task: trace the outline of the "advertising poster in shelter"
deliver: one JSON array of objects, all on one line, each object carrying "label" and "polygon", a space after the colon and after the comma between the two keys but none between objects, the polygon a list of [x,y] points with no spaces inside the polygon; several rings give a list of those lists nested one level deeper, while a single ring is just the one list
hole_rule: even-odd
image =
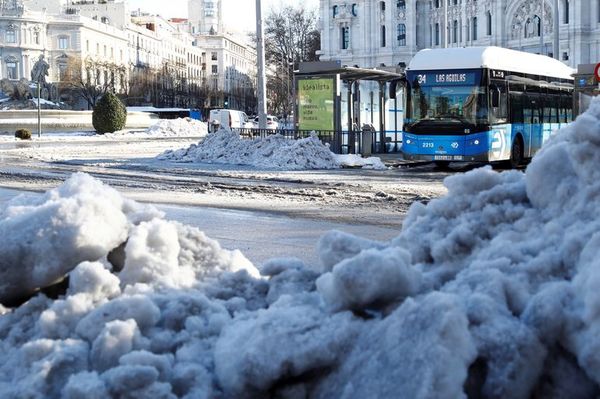
[{"label": "advertising poster in shelter", "polygon": [[334,112],[335,84],[336,81],[334,77],[320,77],[302,78],[298,79],[298,117],[299,129],[304,130],[334,130]]}]

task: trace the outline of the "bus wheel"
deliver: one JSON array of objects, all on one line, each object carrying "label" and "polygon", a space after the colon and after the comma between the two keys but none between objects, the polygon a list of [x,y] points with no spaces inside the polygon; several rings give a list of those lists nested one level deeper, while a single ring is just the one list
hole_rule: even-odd
[{"label": "bus wheel", "polygon": [[515,138],[511,147],[510,164],[511,168],[515,169],[519,167],[523,162],[523,144],[522,140],[519,136]]},{"label": "bus wheel", "polygon": [[436,167],[436,168],[440,169],[445,170],[449,169],[449,166],[450,162],[448,161],[435,161],[434,163]]}]

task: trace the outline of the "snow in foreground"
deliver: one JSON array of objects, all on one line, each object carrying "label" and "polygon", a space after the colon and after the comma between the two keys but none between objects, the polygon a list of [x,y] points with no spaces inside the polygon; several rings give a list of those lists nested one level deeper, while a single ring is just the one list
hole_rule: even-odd
[{"label": "snow in foreground", "polygon": [[[226,251],[195,228],[168,221],[155,210],[122,198],[116,191],[81,173],[41,198],[17,197],[0,214],[1,283],[16,279],[29,289],[69,270],[68,292],[54,300],[40,294],[21,306],[0,311],[0,398],[232,398],[275,397],[298,398],[449,398],[472,397],[505,398],[592,398],[600,394],[600,215],[600,99],[588,112],[552,139],[535,158],[525,174],[514,171],[499,174],[486,167],[446,179],[449,195],[425,205],[416,204],[411,208],[401,233],[390,243],[372,242],[332,231],[319,241],[320,265],[306,265],[295,259],[273,259],[260,267],[260,274],[240,253]],[[18,295],[11,284],[0,286],[3,298]]]},{"label": "snow in foreground", "polygon": [[247,165],[262,168],[292,170],[321,169],[335,169],[344,166],[359,166],[367,168],[385,169],[385,166],[378,157],[363,158],[358,155],[337,155],[331,152],[328,146],[322,143],[315,134],[305,139],[294,140],[288,139],[281,135],[272,135],[265,138],[259,138],[251,140],[241,138],[237,132],[225,129],[221,129],[215,133],[207,135],[199,144],[173,151],[169,150],[158,156],[158,160],[167,160],[179,162],[231,164],[236,165]]}]

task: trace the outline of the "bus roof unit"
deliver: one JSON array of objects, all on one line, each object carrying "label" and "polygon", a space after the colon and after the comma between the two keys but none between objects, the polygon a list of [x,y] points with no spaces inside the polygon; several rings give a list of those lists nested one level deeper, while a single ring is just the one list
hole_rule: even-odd
[{"label": "bus roof unit", "polygon": [[493,46],[486,47],[465,47],[438,49],[427,49],[419,51],[410,61],[407,71],[414,70],[434,70],[467,69],[485,68],[516,72],[525,74],[538,75],[573,80],[574,70],[563,63],[550,57]]}]

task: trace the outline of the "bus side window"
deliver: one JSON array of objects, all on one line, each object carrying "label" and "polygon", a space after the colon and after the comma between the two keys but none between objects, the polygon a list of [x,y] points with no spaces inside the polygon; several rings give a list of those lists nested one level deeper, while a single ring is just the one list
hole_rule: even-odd
[{"label": "bus side window", "polygon": [[573,121],[573,102],[571,93],[567,92],[564,92],[564,97],[566,112],[566,119],[567,123],[569,123]]},{"label": "bus side window", "polygon": [[559,121],[558,111],[560,107],[560,92],[555,89],[548,88],[548,93],[544,100],[545,107],[544,114],[544,123],[558,123]]},{"label": "bus side window", "polygon": [[568,93],[562,92],[559,98],[559,121],[560,123],[564,123],[569,122],[567,116],[567,106],[566,108],[567,103],[567,99],[566,94]]},{"label": "bus side window", "polygon": [[526,98],[525,102],[527,103],[525,107],[528,114],[525,115],[525,123],[537,124],[541,123],[540,113],[541,109],[541,97],[539,92],[539,88],[535,87],[528,87],[527,89]]},{"label": "bus side window", "polygon": [[511,91],[510,96],[510,107],[512,123],[522,123],[524,122],[523,93],[518,91],[514,92]]}]

